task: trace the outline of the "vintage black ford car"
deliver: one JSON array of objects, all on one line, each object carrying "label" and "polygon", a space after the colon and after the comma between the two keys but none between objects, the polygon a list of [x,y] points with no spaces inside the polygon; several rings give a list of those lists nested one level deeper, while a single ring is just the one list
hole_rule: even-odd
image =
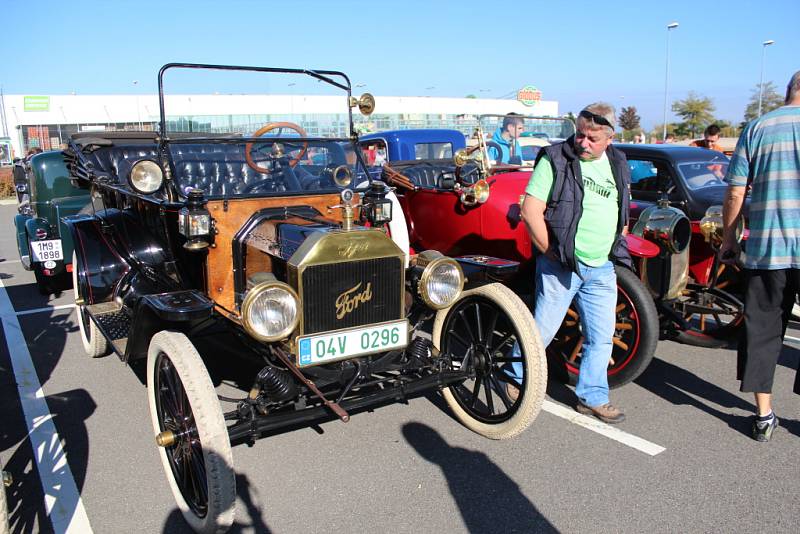
[{"label": "vintage black ford car", "polygon": [[[78,134],[71,139],[66,155],[72,178],[101,199],[95,212],[67,218],[75,243],[73,279],[83,344],[91,357],[113,351],[126,363],[146,358],[146,379],[154,434],[173,494],[187,522],[199,532],[217,532],[232,525],[236,491],[230,446],[335,416],[346,422],[353,412],[440,389],[455,417],[472,430],[496,440],[521,433],[536,416],[543,400],[546,378],[544,351],[527,307],[509,290],[489,280],[498,276],[486,262],[447,257],[433,250],[410,257],[386,233],[392,214],[385,184],[370,181],[356,149],[351,106],[369,114],[375,103],[369,95],[354,99],[348,78],[341,72],[183,64],[168,64],[159,71],[160,131]],[[273,80],[271,87],[287,87],[286,76],[333,92],[343,103],[344,132],[309,136],[304,129],[320,127],[301,117],[300,124],[288,121],[289,109],[260,109],[261,115],[182,119],[167,114],[166,107],[177,100],[164,95],[164,81],[187,73],[218,76],[232,71],[238,76],[259,74]],[[250,370],[243,387],[220,396],[206,368],[227,369],[235,365]],[[513,400],[507,395],[505,365],[521,360],[525,368],[520,397]],[[237,355],[204,348],[228,335]],[[252,134],[253,116],[267,123]]]}]

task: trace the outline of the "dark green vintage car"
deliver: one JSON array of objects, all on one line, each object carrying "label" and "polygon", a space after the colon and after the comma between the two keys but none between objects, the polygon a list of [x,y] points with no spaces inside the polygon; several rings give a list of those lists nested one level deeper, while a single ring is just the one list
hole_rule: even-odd
[{"label": "dark green vintage car", "polygon": [[73,187],[61,151],[50,151],[35,155],[22,165],[25,172],[25,182],[16,184],[20,202],[14,221],[20,258],[25,269],[33,271],[41,294],[55,293],[71,287],[71,261],[73,250],[72,237],[61,221],[61,217],[78,214],[84,207],[91,208],[89,190]]}]

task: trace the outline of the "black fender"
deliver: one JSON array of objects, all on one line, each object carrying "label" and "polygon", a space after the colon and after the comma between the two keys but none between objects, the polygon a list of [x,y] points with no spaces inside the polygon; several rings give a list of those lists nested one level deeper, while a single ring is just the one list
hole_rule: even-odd
[{"label": "black fender", "polygon": [[162,330],[172,330],[187,332],[196,325],[212,316],[214,303],[198,290],[182,290],[178,291],[143,296],[136,302],[124,358],[125,362],[146,357],[151,338],[158,332]]},{"label": "black fender", "polygon": [[158,240],[129,213],[116,209],[99,210],[95,215],[81,214],[62,219],[72,235],[78,264],[72,267],[77,270],[77,276],[86,304],[94,304],[111,301],[118,296],[122,297],[129,309],[133,309],[135,302],[127,302],[131,294],[137,298],[143,294],[170,291],[181,289],[176,282],[171,283],[155,273],[164,272],[164,264],[168,259],[168,254]]},{"label": "black fender", "polygon": [[465,284],[464,289],[470,289],[490,283],[498,282],[507,284],[517,273],[519,268],[520,263],[515,261],[483,255],[466,255],[462,256],[454,257],[461,267],[465,277]]}]

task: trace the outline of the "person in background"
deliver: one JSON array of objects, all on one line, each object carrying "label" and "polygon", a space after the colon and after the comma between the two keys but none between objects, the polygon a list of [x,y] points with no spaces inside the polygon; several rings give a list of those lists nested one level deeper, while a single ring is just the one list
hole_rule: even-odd
[{"label": "person in background", "polygon": [[[796,296],[800,291],[800,208],[797,201],[800,197],[800,70],[792,76],[787,88],[785,105],[750,122],[744,129],[738,141],[725,178],[728,186],[723,207],[723,242],[719,252],[721,260],[726,263],[734,263],[740,251],[735,233],[738,219],[742,214],[746,189],[752,184],[752,193],[749,211],[749,236],[743,260],[745,271],[744,330],[739,341],[737,368],[737,379],[741,380],[740,391],[754,393],[757,412],[752,425],[752,437],[761,442],[768,442],[779,422],[772,409],[772,390],[776,365],[783,346],[783,338]],[[800,369],[794,381],[794,393],[800,394]]]},{"label": "person in background", "polygon": [[705,148],[722,152],[722,148],[718,144],[721,130],[717,125],[713,124],[707,127],[704,132],[704,138],[692,141],[689,146]]},{"label": "person in background", "polygon": [[669,135],[668,133],[664,141],[665,144],[670,144],[675,143],[675,137],[674,135],[670,133]]},{"label": "person in background", "polygon": [[25,158],[26,161],[29,161],[31,157],[44,151],[41,148],[37,147],[31,147],[27,152]]},{"label": "person in background", "polygon": [[520,158],[522,153],[520,145],[517,140],[524,130],[524,118],[519,114],[512,112],[505,116],[500,127],[499,126],[490,140],[500,147],[500,152],[494,146],[490,146],[487,150],[489,159],[504,164],[510,164],[511,158],[516,156]]},{"label": "person in background", "polygon": [[[607,373],[616,319],[617,291],[614,263],[632,265],[626,242],[630,193],[630,173],[625,154],[612,145],[616,122],[614,106],[599,102],[585,107],[578,116],[575,135],[564,142],[543,147],[528,185],[522,208],[522,217],[538,253],[536,260],[536,278],[535,319],[545,347],[552,341],[572,301],[575,297],[585,338],[576,391],[578,413],[594,416],[607,423],[619,423],[625,419],[624,412],[610,403]],[[515,368],[514,379],[520,375]]]}]

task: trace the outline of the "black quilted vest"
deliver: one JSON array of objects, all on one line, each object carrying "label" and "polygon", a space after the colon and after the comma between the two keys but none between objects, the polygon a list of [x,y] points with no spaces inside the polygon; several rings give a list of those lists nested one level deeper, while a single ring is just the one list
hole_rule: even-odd
[{"label": "black quilted vest", "polygon": [[[545,219],[548,223],[551,247],[554,247],[562,263],[577,273],[577,260],[575,256],[575,237],[579,220],[582,215],[582,204],[584,192],[578,156],[573,149],[574,136],[563,142],[543,148],[538,155],[536,163],[546,154],[550,161],[553,169],[554,179],[552,194],[545,211]],[[630,171],[624,153],[611,145],[606,150],[618,192],[619,208],[617,235],[609,255],[610,261],[632,268],[632,263],[625,238],[621,232],[628,223],[630,200]]]}]

